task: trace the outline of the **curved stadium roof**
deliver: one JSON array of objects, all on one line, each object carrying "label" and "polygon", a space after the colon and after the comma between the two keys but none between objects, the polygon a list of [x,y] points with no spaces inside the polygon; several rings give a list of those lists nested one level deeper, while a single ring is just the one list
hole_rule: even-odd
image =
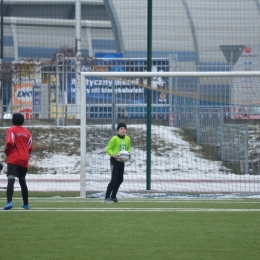
[{"label": "curved stadium roof", "polygon": [[[260,32],[258,24],[260,24],[260,7],[259,0],[219,0],[215,1],[201,0],[177,0],[173,1],[165,0],[153,0],[153,57],[166,57],[170,54],[178,54],[178,62],[186,62],[191,64],[227,62],[219,46],[224,45],[257,45],[260,41]],[[38,0],[34,1],[24,0],[4,0],[4,60],[17,60],[29,58],[50,58],[56,50],[63,46],[75,47],[75,1],[69,0],[57,1],[51,0]],[[81,46],[83,55],[92,56],[97,52],[122,52],[125,58],[145,58],[147,46],[147,1],[135,0],[130,1],[114,0],[81,0],[82,19],[81,24]]]}]

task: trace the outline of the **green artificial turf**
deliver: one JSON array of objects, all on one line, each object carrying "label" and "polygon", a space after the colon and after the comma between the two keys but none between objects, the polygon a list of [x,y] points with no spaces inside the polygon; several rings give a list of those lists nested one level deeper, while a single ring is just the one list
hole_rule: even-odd
[{"label": "green artificial turf", "polygon": [[[135,200],[124,199],[121,203],[108,205],[102,203],[101,199],[46,199],[30,199],[31,210],[20,210],[20,199],[14,200],[14,208],[9,211],[0,211],[0,249],[3,259],[92,259],[231,259],[248,259],[259,259],[260,251],[260,211],[251,211],[260,209],[260,200],[211,201],[207,200],[192,200],[188,201],[147,199]],[[4,205],[5,201],[1,198],[0,202]],[[249,211],[239,211],[244,209]]]}]

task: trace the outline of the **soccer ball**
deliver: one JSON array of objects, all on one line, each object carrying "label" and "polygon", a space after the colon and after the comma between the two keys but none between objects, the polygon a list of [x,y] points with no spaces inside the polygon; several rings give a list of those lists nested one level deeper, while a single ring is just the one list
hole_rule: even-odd
[{"label": "soccer ball", "polygon": [[121,151],[120,151],[118,155],[119,158],[122,159],[123,162],[125,162],[129,160],[130,160],[130,154],[125,150]]}]

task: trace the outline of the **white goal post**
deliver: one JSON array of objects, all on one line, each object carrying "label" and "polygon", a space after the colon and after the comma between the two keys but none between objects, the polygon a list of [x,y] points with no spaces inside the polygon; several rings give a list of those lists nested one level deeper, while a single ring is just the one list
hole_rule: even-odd
[{"label": "white goal post", "polygon": [[233,71],[231,72],[81,72],[81,78],[80,101],[80,122],[81,120],[80,127],[80,138],[81,160],[80,187],[80,197],[85,199],[86,195],[86,77],[93,77],[97,78],[100,77],[109,78],[113,77],[114,78],[118,77],[123,78],[129,78],[133,77],[137,78],[162,77],[260,77],[260,71]]}]

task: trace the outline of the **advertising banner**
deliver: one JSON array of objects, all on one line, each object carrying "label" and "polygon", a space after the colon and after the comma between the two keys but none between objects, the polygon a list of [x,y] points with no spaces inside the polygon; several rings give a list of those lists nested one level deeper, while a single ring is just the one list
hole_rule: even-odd
[{"label": "advertising banner", "polygon": [[32,86],[34,86],[30,83],[23,83],[15,85],[14,85],[12,89],[12,102],[14,106],[22,106],[20,107],[31,106],[32,104]]},{"label": "advertising banner", "polygon": [[13,67],[12,80],[14,83],[12,86],[12,99],[13,111],[20,112],[24,114],[26,119],[32,118],[32,114],[33,106],[37,110],[36,113],[40,112],[40,104],[41,100],[40,89],[39,85],[41,84],[41,66],[36,62],[28,62],[24,61],[17,63],[13,63]]},{"label": "advertising banner", "polygon": [[28,83],[23,83],[21,84],[13,85],[12,92],[13,112],[19,112],[23,114],[26,120],[27,119],[31,119],[32,117],[32,84]]},{"label": "advertising banner", "polygon": [[[130,83],[119,79],[105,79],[92,77],[86,79],[86,104],[111,104],[113,97],[117,104],[146,104],[146,92],[145,87],[147,84],[147,79],[144,79],[139,85],[139,78],[133,78]],[[144,61],[138,60],[134,61],[110,59],[108,60],[97,60],[90,65],[82,64],[82,71],[146,71],[146,65]],[[67,100],[68,104],[76,104],[76,84],[75,61],[71,61],[71,65],[68,69],[67,93],[68,95]],[[159,91],[152,91],[152,100],[153,104],[167,104],[169,100],[168,95]],[[164,88],[168,88],[168,83],[166,79],[161,77],[154,77],[153,76],[150,89]],[[153,65],[152,71],[168,71],[168,63],[159,61]]]},{"label": "advertising banner", "polygon": [[113,92],[113,83],[114,85],[114,91],[115,99],[116,103],[135,104],[140,104],[144,103],[144,88],[122,81],[118,80],[109,80],[103,79],[89,78],[86,79],[87,101],[88,104],[94,103],[111,104]]}]

